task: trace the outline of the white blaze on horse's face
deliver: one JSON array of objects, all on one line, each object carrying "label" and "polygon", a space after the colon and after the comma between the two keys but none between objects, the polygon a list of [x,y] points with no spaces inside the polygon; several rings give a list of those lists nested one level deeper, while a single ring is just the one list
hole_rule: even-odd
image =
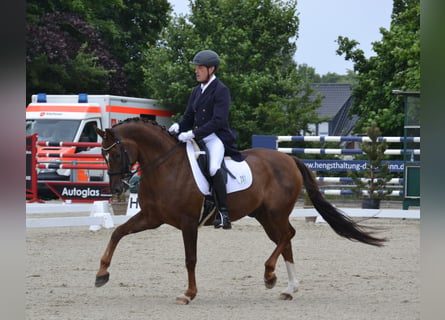
[{"label": "white blaze on horse's face", "polygon": [[108,164],[109,162],[109,156],[110,158],[109,153],[106,153],[105,155],[105,159]]}]

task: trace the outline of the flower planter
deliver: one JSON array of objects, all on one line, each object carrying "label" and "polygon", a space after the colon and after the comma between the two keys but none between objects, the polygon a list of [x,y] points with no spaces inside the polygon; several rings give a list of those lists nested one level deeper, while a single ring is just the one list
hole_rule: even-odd
[{"label": "flower planter", "polygon": [[126,214],[128,203],[127,201],[117,202],[113,202],[112,200],[111,205],[113,212],[114,215],[126,215]]},{"label": "flower planter", "polygon": [[380,205],[381,199],[365,198],[363,198],[362,201],[362,209],[379,209],[380,207]]}]

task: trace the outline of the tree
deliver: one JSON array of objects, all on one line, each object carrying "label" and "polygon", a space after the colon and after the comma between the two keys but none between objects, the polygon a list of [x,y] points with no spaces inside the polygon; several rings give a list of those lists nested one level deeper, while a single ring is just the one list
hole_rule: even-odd
[{"label": "tree", "polygon": [[366,127],[374,121],[378,124],[384,135],[392,135],[399,136],[403,134],[404,114],[404,106],[402,97],[392,95],[392,90],[401,90],[406,91],[413,90],[418,91],[420,87],[420,2],[416,0],[394,0],[391,25],[389,31],[381,27],[382,40],[373,43],[373,49],[377,55],[369,58],[365,58],[363,50],[357,48],[358,42],[341,36],[337,38],[338,46],[337,53],[354,62],[354,70],[357,74],[357,83],[353,88],[353,106],[350,111],[360,117],[356,125],[356,131]]},{"label": "tree", "polygon": [[101,34],[104,41],[122,66],[123,71],[126,75],[127,87],[127,94],[139,97],[149,97],[149,91],[144,84],[144,76],[141,66],[143,62],[143,51],[146,49],[147,43],[153,44],[158,38],[162,28],[168,24],[170,17],[171,7],[168,0],[114,0],[114,4],[111,8],[108,0],[96,1],[98,0],[82,0],[88,5],[90,15],[86,20],[92,25],[96,26]]},{"label": "tree", "polygon": [[355,74],[352,70],[348,70],[346,75],[341,75],[336,73],[330,72],[326,74],[321,76],[320,84],[321,83],[348,83],[354,85],[356,82],[356,78]]},{"label": "tree", "polygon": [[388,146],[386,142],[377,140],[383,135],[375,122],[372,122],[370,126],[366,128],[366,133],[370,140],[362,143],[362,149],[364,156],[368,163],[366,169],[362,171],[353,172],[349,172],[349,174],[353,179],[356,186],[352,189],[358,196],[370,199],[376,199],[381,200],[386,198],[391,192],[391,190],[388,185],[389,182],[392,178],[388,165],[388,161],[384,161],[385,157],[385,152]]},{"label": "tree", "polygon": [[217,73],[219,78],[229,86],[232,95],[231,124],[239,133],[239,148],[250,147],[252,134],[297,134],[300,130],[307,129],[307,123],[317,123],[318,119],[315,109],[320,106],[320,99],[313,99],[311,86],[304,82],[298,72],[293,58],[296,48],[295,44],[289,40],[298,36],[298,18],[295,13],[296,1],[249,0],[245,1],[231,0],[219,1],[211,0],[190,1],[191,12],[189,16],[176,16],[170,25],[163,30],[160,40],[154,45],[150,45],[145,58],[144,68],[146,85],[151,89],[151,95],[176,112],[183,113],[192,87],[196,85],[191,60],[198,51],[211,48],[220,54],[221,66]]},{"label": "tree", "polygon": [[48,13],[38,18],[36,23],[28,23],[26,27],[27,35],[26,39],[27,49],[26,58],[27,72],[27,96],[30,100],[30,95],[37,92],[58,93],[101,92],[110,92],[125,93],[125,87],[124,76],[120,67],[113,55],[107,50],[98,33],[92,26],[87,24],[80,16],[70,13],[56,12]]},{"label": "tree", "polygon": [[297,68],[298,74],[303,78],[305,82],[312,83],[348,83],[353,84],[357,81],[355,79],[356,77],[354,71],[348,70],[347,75],[341,75],[336,73],[330,72],[324,75],[320,75],[316,72],[315,68],[311,67],[306,64],[300,64]]},{"label": "tree", "polygon": [[160,31],[168,23],[171,7],[167,0],[78,0],[74,1],[48,0],[29,0],[27,4],[27,38],[27,95],[40,91],[60,93],[84,91],[141,96],[147,96],[148,92],[144,85],[141,64],[142,52],[148,42],[155,43]]},{"label": "tree", "polygon": [[297,68],[297,71],[304,81],[310,83],[321,83],[321,77],[317,72],[316,74],[315,68],[311,67],[306,64],[299,64]]}]

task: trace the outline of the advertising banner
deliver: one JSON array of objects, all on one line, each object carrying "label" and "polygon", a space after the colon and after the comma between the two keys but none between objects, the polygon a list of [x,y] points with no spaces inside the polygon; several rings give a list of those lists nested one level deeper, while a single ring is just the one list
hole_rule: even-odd
[{"label": "advertising banner", "polygon": [[83,183],[67,182],[44,182],[60,199],[64,200],[71,200],[74,202],[88,202],[104,200],[109,200],[112,195],[109,187],[109,183],[91,183],[91,182],[87,184]]}]

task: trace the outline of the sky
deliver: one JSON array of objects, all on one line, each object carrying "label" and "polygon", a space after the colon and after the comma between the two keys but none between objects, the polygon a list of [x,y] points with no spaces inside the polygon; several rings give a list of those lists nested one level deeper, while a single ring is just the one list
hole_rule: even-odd
[{"label": "sky", "polygon": [[[367,58],[376,54],[372,50],[372,42],[381,40],[380,28],[389,29],[393,0],[297,0],[297,9],[300,21],[298,38],[296,42],[297,50],[294,59],[298,64],[306,64],[311,67],[315,68],[315,72],[321,75],[331,72],[339,74],[346,74],[348,69],[353,70],[353,63],[336,54],[337,45],[335,41],[339,35],[344,36],[359,42],[359,48],[363,50]],[[189,0],[169,0],[176,14],[187,14],[191,11],[188,6]]]}]

